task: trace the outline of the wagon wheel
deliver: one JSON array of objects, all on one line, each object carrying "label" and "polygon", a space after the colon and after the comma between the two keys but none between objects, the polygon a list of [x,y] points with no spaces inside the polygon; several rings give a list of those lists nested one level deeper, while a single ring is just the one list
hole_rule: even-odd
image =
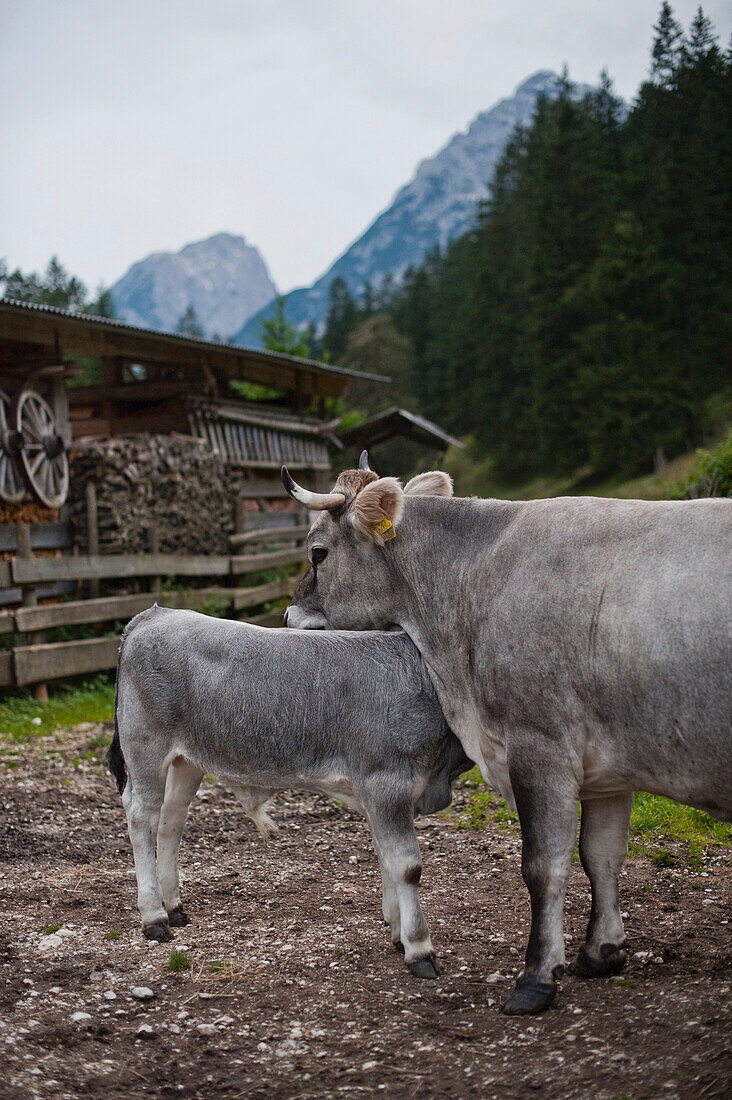
[{"label": "wagon wheel", "polygon": [[18,457],[22,444],[21,438],[17,431],[11,429],[11,402],[7,394],[0,390],[0,499],[9,503],[18,503],[24,498],[26,488],[22,471],[19,466]]},{"label": "wagon wheel", "polygon": [[49,508],[58,508],[66,499],[69,483],[69,468],[65,442],[58,432],[52,410],[43,398],[33,390],[24,389],[14,399],[12,411],[12,425],[22,438],[20,461],[32,493],[40,503]]}]

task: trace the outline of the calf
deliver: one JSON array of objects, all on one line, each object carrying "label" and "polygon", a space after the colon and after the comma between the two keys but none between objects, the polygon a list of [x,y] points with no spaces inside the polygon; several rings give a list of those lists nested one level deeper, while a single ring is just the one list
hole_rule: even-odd
[{"label": "calf", "polygon": [[267,801],[278,789],[295,788],[324,792],[365,813],[381,865],[384,917],[413,974],[430,979],[439,973],[418,893],[422,862],[413,824],[414,813],[431,813],[450,805],[452,782],[472,764],[448,728],[420,655],[405,633],[274,630],[156,606],[134,618],[124,632],[118,664],[114,738],[107,761],[122,794],[134,856],[144,936],[158,941],[171,938],[170,927],[187,923],[180,899],[178,852],[186,813],[205,772],[213,773],[233,791],[264,837],[277,829],[267,812]]}]

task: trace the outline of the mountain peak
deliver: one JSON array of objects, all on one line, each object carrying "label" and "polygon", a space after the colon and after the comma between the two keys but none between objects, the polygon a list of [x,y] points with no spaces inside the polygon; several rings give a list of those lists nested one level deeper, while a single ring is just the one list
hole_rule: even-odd
[{"label": "mountain peak", "polygon": [[[397,192],[389,206],[370,224],[360,238],[345,251],[312,287],[294,290],[286,298],[286,315],[291,323],[303,325],[311,321],[321,325],[325,317],[330,284],[334,277],[344,277],[352,294],[358,295],[366,282],[377,286],[386,274],[399,281],[408,266],[421,264],[427,252],[437,245],[444,247],[473,224],[479,202],[487,198],[495,169],[516,126],[530,124],[540,95],[556,96],[561,80],[552,70],[539,70],[518,84],[513,94],[476,115],[465,130],[455,133],[438,152],[419,163],[412,178]],[[252,318],[237,336],[238,341],[249,344],[258,342],[261,318],[271,310],[272,306]]]},{"label": "mountain peak", "polygon": [[276,295],[276,288],[257,249],[247,243],[244,237],[221,231],[208,238],[187,244],[177,252],[158,251],[131,266],[124,276],[112,286],[111,292],[117,314],[129,323],[165,331],[174,331],[180,318],[189,306],[193,307],[206,334],[227,338]]}]

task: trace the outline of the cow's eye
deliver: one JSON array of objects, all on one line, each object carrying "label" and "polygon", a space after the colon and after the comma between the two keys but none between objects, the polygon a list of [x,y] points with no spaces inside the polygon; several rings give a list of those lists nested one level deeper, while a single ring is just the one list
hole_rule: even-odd
[{"label": "cow's eye", "polygon": [[324,561],[328,554],[328,550],[323,547],[316,547],[312,549],[311,558],[313,566],[316,567]]}]

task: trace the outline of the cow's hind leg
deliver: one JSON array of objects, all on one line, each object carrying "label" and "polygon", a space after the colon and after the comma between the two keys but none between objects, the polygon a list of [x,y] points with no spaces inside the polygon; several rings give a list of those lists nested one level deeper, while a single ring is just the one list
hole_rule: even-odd
[{"label": "cow's hind leg", "polygon": [[188,920],[181,903],[178,860],[180,844],[185,821],[190,804],[199,786],[204,773],[202,769],[180,757],[175,757],[168,769],[164,802],[161,810],[157,836],[157,872],[164,905],[168,915],[169,924],[174,927],[184,926]]},{"label": "cow's hind leg", "polygon": [[569,766],[556,758],[557,742],[544,745],[535,736],[526,742],[515,739],[509,755],[509,769],[522,831],[522,873],[531,898],[531,928],[524,969],[502,1010],[509,1015],[534,1014],[542,1011],[552,1003],[556,995],[557,983],[565,968],[563,917],[566,891],[577,829],[577,808],[578,786]]},{"label": "cow's hind leg", "polygon": [[162,769],[137,771],[128,757],[128,781],[122,796],[128,824],[128,830],[133,850],[138,892],[138,907],[141,917],[144,935],[149,939],[163,941],[171,938],[168,916],[157,877],[155,849],[160,812],[165,792],[165,781]]},{"label": "cow's hind leg", "polygon": [[392,939],[395,933],[396,919],[393,909],[392,886],[396,896],[399,912],[399,936],[404,949],[406,963],[414,975],[423,978],[436,978],[439,973],[427,923],[421,908],[418,889],[422,870],[421,857],[413,823],[413,805],[407,798],[387,802],[366,797],[363,801],[382,865],[382,879],[386,886],[384,901],[385,916],[392,929]]},{"label": "cow's hind leg", "polygon": [[629,823],[633,800],[632,792],[604,798],[583,800],[579,847],[581,862],[590,880],[592,893],[591,912],[586,941],[571,969],[573,973],[583,977],[598,977],[619,972],[626,962],[625,937],[618,896],[618,878],[627,854]]}]

